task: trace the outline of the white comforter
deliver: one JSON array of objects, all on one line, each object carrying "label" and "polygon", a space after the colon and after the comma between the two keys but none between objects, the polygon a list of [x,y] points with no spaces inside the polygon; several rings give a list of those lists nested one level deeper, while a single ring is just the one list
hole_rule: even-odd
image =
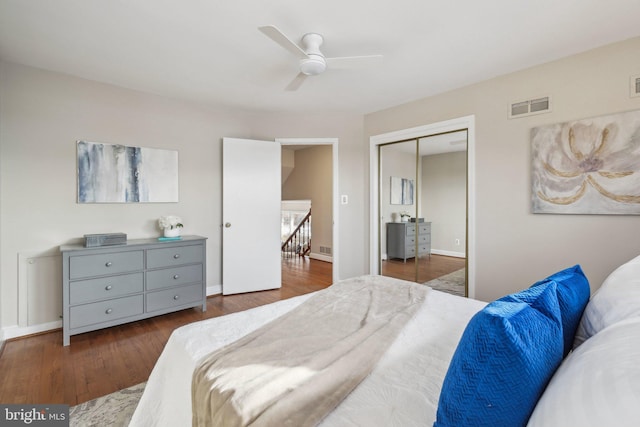
[{"label": "white comforter", "polygon": [[[424,304],[412,320],[408,323],[371,373],[320,425],[325,426],[426,426],[434,423],[440,389],[450,360],[466,324],[475,313],[484,307],[485,303],[434,291],[428,293]],[[197,361],[212,351],[234,341],[297,306],[308,298],[309,294],[241,312],[190,324],[174,331],[150,376],[145,390],[129,426],[191,426],[191,386],[192,374]]]}]

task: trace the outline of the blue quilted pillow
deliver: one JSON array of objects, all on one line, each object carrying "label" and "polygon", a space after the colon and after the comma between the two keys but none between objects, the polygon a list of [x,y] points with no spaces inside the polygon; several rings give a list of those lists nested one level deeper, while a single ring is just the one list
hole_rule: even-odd
[{"label": "blue quilted pillow", "polygon": [[541,281],[531,286],[538,286],[553,281],[557,284],[557,288],[558,300],[560,307],[562,319],[564,346],[563,356],[566,356],[572,348],[577,328],[590,297],[590,288],[588,280],[579,265],[574,266],[558,272]]},{"label": "blue quilted pillow", "polygon": [[555,282],[550,282],[542,286],[536,286],[515,294],[504,297],[489,304],[471,319],[464,332],[452,359],[442,387],[434,427],[495,426],[513,427],[525,426],[538,400],[563,357],[563,342],[561,316],[557,296],[557,286]]}]

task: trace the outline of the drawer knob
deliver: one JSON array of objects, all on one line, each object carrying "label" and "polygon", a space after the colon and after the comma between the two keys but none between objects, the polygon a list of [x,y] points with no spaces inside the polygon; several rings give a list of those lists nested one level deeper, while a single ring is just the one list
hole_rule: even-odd
[{"label": "drawer knob", "polygon": [[106,267],[111,267],[112,265],[112,261],[111,263],[110,261],[105,264]]},{"label": "drawer knob", "polygon": [[180,276],[177,274],[176,273],[173,277],[173,279],[177,279],[175,280],[179,279]]},{"label": "drawer knob", "polygon": [[178,300],[179,299],[179,295],[175,295],[173,298],[174,300]]},{"label": "drawer knob", "polygon": [[179,259],[180,258],[180,254],[176,254],[172,257],[175,259]]},{"label": "drawer knob", "polygon": [[112,285],[107,285],[105,288],[106,291],[110,291],[112,289]]},{"label": "drawer knob", "polygon": [[105,313],[106,314],[111,314],[113,310],[111,309],[113,308],[110,308],[106,310]]}]

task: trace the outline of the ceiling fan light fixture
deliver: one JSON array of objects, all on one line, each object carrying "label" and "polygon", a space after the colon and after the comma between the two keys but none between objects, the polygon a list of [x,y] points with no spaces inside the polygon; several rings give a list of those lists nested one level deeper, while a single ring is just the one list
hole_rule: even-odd
[{"label": "ceiling fan light fixture", "polygon": [[297,90],[304,80],[309,76],[313,76],[321,74],[327,69],[327,62],[332,69],[335,65],[340,68],[358,66],[364,62],[381,59],[382,55],[330,57],[326,58],[319,48],[324,42],[323,35],[316,33],[307,33],[302,37],[300,45],[292,40],[276,27],[272,25],[257,27],[261,32],[285,49],[296,56],[299,60],[299,67],[300,71],[294,79],[286,88],[287,91],[293,91]]},{"label": "ceiling fan light fixture", "polygon": [[300,60],[300,71],[304,74],[310,76],[316,75],[320,74],[326,70],[326,62],[324,58],[320,55],[309,54],[308,58]]}]

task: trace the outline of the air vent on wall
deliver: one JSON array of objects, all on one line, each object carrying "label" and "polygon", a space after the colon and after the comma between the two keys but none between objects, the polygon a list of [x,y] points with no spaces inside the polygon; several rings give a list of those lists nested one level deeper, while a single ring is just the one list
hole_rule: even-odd
[{"label": "air vent on wall", "polygon": [[635,75],[637,76],[631,76],[630,79],[630,96],[633,97],[640,97],[640,75]]},{"label": "air vent on wall", "polygon": [[324,254],[331,255],[332,252],[331,247],[320,246],[319,249],[320,253]]},{"label": "air vent on wall", "polygon": [[551,111],[551,97],[549,96],[539,98],[511,103],[509,109],[509,118],[513,118],[527,116],[549,112]]}]

